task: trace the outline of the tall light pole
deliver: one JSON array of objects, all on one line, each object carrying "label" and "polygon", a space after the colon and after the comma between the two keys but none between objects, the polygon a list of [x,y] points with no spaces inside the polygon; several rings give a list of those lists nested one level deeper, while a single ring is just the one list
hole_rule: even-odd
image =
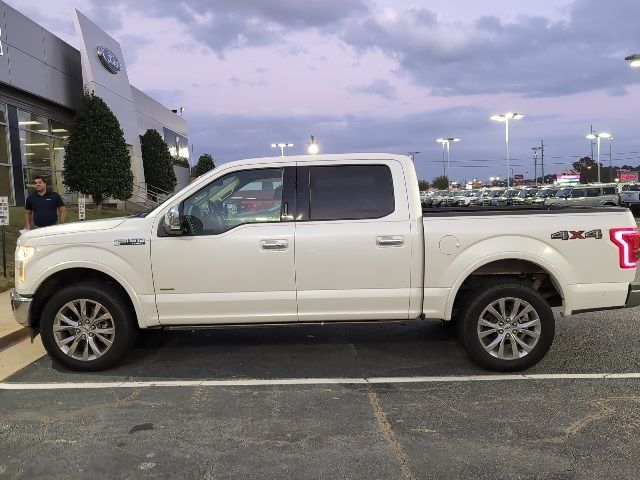
[{"label": "tall light pole", "polygon": [[271,146],[271,148],[278,148],[278,146],[281,150],[281,156],[284,157],[284,148],[287,147],[293,147],[293,144],[291,143],[272,143]]},{"label": "tall light pole", "polygon": [[612,162],[612,144],[613,136],[610,136],[609,139],[609,157],[610,177],[610,183],[613,183],[613,179]]},{"label": "tall light pole", "polygon": [[536,170],[534,174],[535,176],[535,181],[536,187],[538,183],[537,180],[537,156],[538,150],[541,154],[541,171],[542,183],[544,184],[545,183],[544,174],[544,145],[542,139],[541,141],[541,145],[538,147],[532,147],[532,148],[534,155],[534,166],[535,170]]},{"label": "tall light pole", "polygon": [[507,187],[511,186],[509,177],[510,169],[509,144],[509,120],[517,120],[523,118],[524,114],[512,112],[508,112],[501,115],[494,115],[490,117],[490,119],[496,121],[505,123],[505,134],[506,148],[507,170]]},{"label": "tall light pole", "polygon": [[451,184],[451,179],[449,178],[450,174],[450,142],[457,142],[461,139],[454,137],[447,137],[445,138],[437,138],[437,142],[443,144],[443,157],[444,155],[444,150],[446,146],[447,163],[447,167],[445,176],[449,179],[449,189]]},{"label": "tall light pole", "polygon": [[415,158],[415,155],[422,153],[418,151],[410,151],[412,152],[408,152],[408,156],[409,156],[412,162],[414,162]]},{"label": "tall light pole", "polygon": [[626,57],[625,56],[625,60],[630,63],[629,64],[630,66],[636,68],[640,67],[640,54],[633,54]]},{"label": "tall light pole", "polygon": [[611,138],[611,134],[604,132],[600,132],[598,133],[591,133],[585,136],[586,138],[591,140],[596,139],[597,141],[597,165],[598,181],[600,184],[601,180],[600,157],[600,142],[601,138]]}]

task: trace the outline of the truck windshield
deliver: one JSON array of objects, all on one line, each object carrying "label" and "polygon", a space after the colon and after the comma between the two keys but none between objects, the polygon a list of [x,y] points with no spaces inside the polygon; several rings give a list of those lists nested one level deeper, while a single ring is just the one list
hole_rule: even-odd
[{"label": "truck windshield", "polygon": [[570,188],[562,188],[556,193],[556,197],[559,198],[564,198],[568,197],[571,193],[572,189]]}]

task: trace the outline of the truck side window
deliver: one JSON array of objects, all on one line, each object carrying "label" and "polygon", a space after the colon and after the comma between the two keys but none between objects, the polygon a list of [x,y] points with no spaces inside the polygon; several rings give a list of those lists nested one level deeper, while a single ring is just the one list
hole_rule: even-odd
[{"label": "truck side window", "polygon": [[370,219],[381,218],[393,213],[395,206],[394,191],[391,171],[387,165],[341,165],[337,166],[314,166],[310,168],[310,220],[327,220]]},{"label": "truck side window", "polygon": [[283,174],[283,168],[266,168],[268,169],[247,170],[234,172],[217,179],[184,201],[183,210],[188,233],[192,235],[205,235],[220,234],[240,225],[250,223],[258,223],[277,222],[281,221]]},{"label": "truck side window", "polygon": [[595,197],[600,196],[600,189],[598,188],[587,188],[587,197]]},{"label": "truck side window", "polygon": [[614,186],[610,186],[612,187],[603,187],[602,192],[605,195],[611,195],[616,194],[616,187]]}]

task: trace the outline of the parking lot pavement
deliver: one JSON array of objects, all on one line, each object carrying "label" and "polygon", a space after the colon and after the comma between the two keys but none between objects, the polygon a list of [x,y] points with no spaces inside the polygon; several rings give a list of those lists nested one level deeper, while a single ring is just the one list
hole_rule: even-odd
[{"label": "parking lot pavement", "polygon": [[[116,369],[92,374],[63,371],[45,357],[6,380],[25,384],[97,382],[80,389],[31,390],[28,384],[17,390],[0,390],[0,478],[199,478],[604,478],[633,478],[640,465],[640,379],[562,378],[564,374],[640,373],[640,309],[585,314],[558,320],[556,341],[548,355],[530,374],[558,374],[559,378],[492,381],[494,377],[471,364],[451,329],[433,321],[388,324],[234,328],[202,331],[158,332],[146,336]],[[446,376],[436,383],[366,383],[366,379]],[[104,383],[166,381],[172,386],[141,387],[137,384],[97,389]],[[190,385],[188,381],[248,379],[243,385]],[[251,384],[251,379],[291,379],[292,385]],[[458,382],[455,377],[463,375],[486,381]],[[322,385],[313,379],[338,379]]]}]

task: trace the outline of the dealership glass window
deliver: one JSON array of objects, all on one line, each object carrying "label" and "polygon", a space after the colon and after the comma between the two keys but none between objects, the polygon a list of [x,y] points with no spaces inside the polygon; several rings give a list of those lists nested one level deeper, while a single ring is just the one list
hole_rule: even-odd
[{"label": "dealership glass window", "polygon": [[22,162],[24,170],[24,184],[27,194],[33,192],[33,184],[35,176],[42,176],[51,189],[62,194],[64,190],[63,178],[64,152],[69,132],[69,126],[60,122],[22,110],[18,110],[18,122],[21,147]]},{"label": "dealership glass window", "polygon": [[13,205],[14,201],[12,183],[11,159],[10,152],[6,111],[6,105],[0,103],[0,196],[4,196],[9,197],[9,203]]},{"label": "dealership glass window", "polygon": [[189,157],[188,140],[186,137],[179,134],[165,127],[163,131],[164,135],[164,140],[168,147],[172,157],[184,159],[188,161]]}]

